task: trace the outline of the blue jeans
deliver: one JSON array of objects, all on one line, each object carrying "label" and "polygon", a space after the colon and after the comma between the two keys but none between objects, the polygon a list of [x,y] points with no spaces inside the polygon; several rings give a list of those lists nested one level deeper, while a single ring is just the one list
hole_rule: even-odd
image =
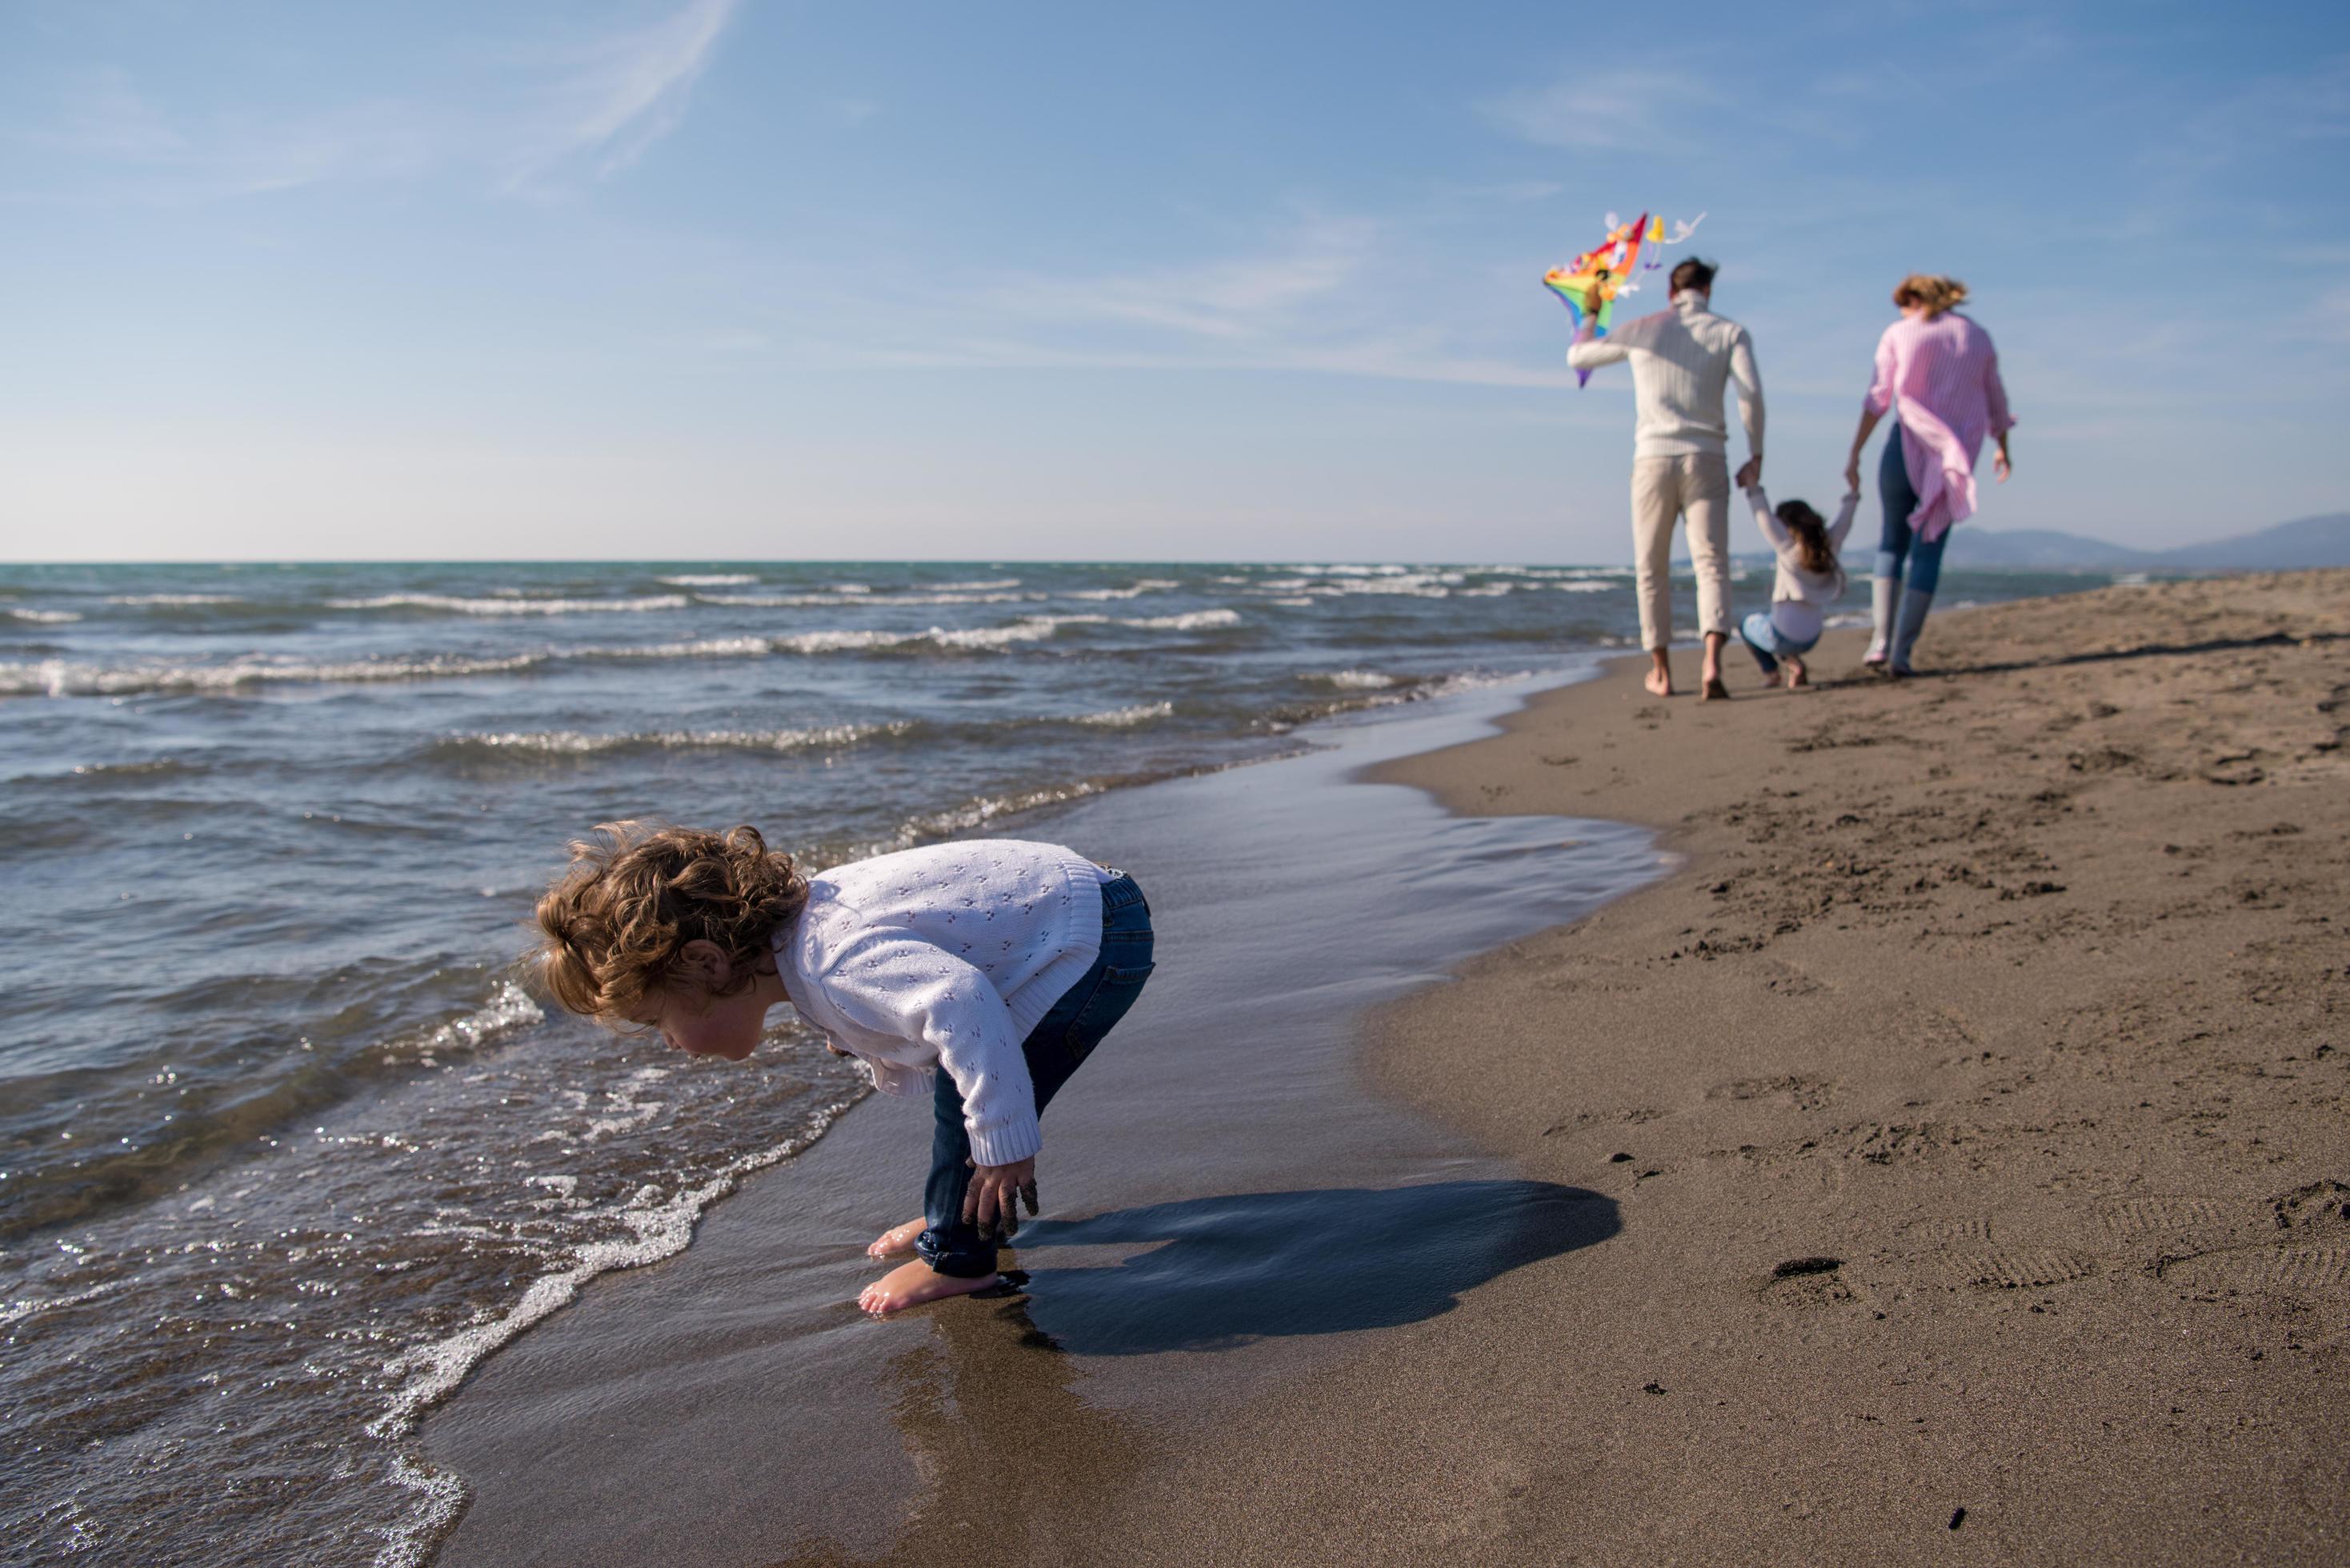
[{"label": "blue jeans", "polygon": [[[1132,877],[1120,874],[1102,885],[1103,927],[1100,957],[1041,1019],[1022,1044],[1040,1117],[1051,1099],[1133,1005],[1153,970],[1153,937],[1148,903]],[[962,1217],[972,1171],[962,1098],[951,1077],[942,1068],[935,1075],[933,1145],[924,1205],[925,1230],[916,1243],[920,1257],[941,1274],[975,1279],[996,1272],[997,1244]]]},{"label": "blue jeans", "polygon": [[1877,474],[1884,516],[1874,576],[1898,585],[1903,578],[1906,556],[1908,587],[1918,592],[1930,594],[1936,590],[1944,547],[1950,535],[1949,528],[1930,542],[1917,537],[1908,520],[1919,504],[1903,456],[1904,439],[1898,422],[1889,432]]},{"label": "blue jeans", "polygon": [[1739,626],[1740,637],[1750,649],[1766,676],[1776,672],[1779,659],[1784,658],[1799,658],[1816,645],[1818,638],[1798,640],[1781,630],[1768,612],[1755,611],[1745,617]]}]

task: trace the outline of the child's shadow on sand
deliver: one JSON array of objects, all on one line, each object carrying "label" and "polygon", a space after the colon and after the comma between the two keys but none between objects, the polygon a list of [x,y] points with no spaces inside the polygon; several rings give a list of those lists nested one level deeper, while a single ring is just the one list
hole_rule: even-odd
[{"label": "child's shadow on sand", "polygon": [[[1023,1229],[1016,1246],[1033,1265],[1027,1315],[1051,1340],[1068,1352],[1106,1355],[1227,1348],[1268,1336],[1314,1334],[1399,1325],[1450,1311],[1461,1293],[1520,1266],[1602,1241],[1620,1229],[1616,1202],[1585,1189],[1523,1179],[1433,1183],[1383,1190],[1322,1189],[1219,1197],[1116,1211],[1079,1221],[1039,1221]],[[1155,1244],[1122,1261],[1055,1268],[1050,1250],[1067,1247],[1118,1248]]]}]

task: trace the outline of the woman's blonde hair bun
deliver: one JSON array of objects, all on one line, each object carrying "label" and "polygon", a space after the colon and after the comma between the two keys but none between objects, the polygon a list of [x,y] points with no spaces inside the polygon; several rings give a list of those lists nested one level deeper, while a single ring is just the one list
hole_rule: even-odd
[{"label": "woman's blonde hair bun", "polygon": [[1968,296],[1968,286],[1960,280],[1939,275],[1912,274],[1905,277],[1893,291],[1892,299],[1898,307],[1921,306],[1929,317],[1938,316],[1964,302]]}]

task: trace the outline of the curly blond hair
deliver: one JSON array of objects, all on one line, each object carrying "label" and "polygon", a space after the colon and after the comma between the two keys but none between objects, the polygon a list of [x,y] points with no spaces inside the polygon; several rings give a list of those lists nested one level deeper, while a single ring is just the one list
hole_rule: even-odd
[{"label": "curly blond hair", "polygon": [[1938,275],[1911,274],[1905,277],[1893,290],[1892,300],[1898,307],[1921,306],[1929,317],[1938,317],[1965,301],[1969,292],[1966,285],[1960,280]]},{"label": "curly blond hair", "polygon": [[687,942],[706,940],[720,948],[733,972],[717,995],[733,995],[750,986],[767,960],[775,930],[798,914],[807,898],[807,884],[787,854],[769,850],[756,828],[741,825],[723,834],[634,821],[601,824],[591,837],[570,843],[571,867],[539,899],[535,918],[544,939],[533,956],[542,987],[571,1012],[611,1022],[625,1017],[650,991],[667,983]]}]

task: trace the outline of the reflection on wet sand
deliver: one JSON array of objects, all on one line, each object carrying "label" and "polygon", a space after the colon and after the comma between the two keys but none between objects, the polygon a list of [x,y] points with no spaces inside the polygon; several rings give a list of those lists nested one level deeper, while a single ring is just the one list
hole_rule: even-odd
[{"label": "reflection on wet sand", "polygon": [[[1461,1293],[1515,1268],[1605,1240],[1620,1229],[1615,1202],[1585,1189],[1529,1180],[1435,1182],[1388,1189],[1338,1189],[1227,1196],[1128,1209],[1075,1221],[1046,1221],[1024,1231],[1021,1249],[1033,1271],[1006,1276],[1025,1296],[965,1301],[929,1314],[928,1334],[889,1363],[885,1394],[921,1492],[881,1563],[1023,1562],[1085,1560],[1094,1542],[1057,1538],[1098,1515],[1105,1500],[1129,1494],[1164,1439],[1135,1420],[1087,1402],[1078,1387],[1090,1376],[1076,1357],[1232,1349],[1272,1336],[1327,1334],[1397,1326],[1451,1311]],[[842,1561],[825,1554],[787,1559],[795,1564]]]}]

